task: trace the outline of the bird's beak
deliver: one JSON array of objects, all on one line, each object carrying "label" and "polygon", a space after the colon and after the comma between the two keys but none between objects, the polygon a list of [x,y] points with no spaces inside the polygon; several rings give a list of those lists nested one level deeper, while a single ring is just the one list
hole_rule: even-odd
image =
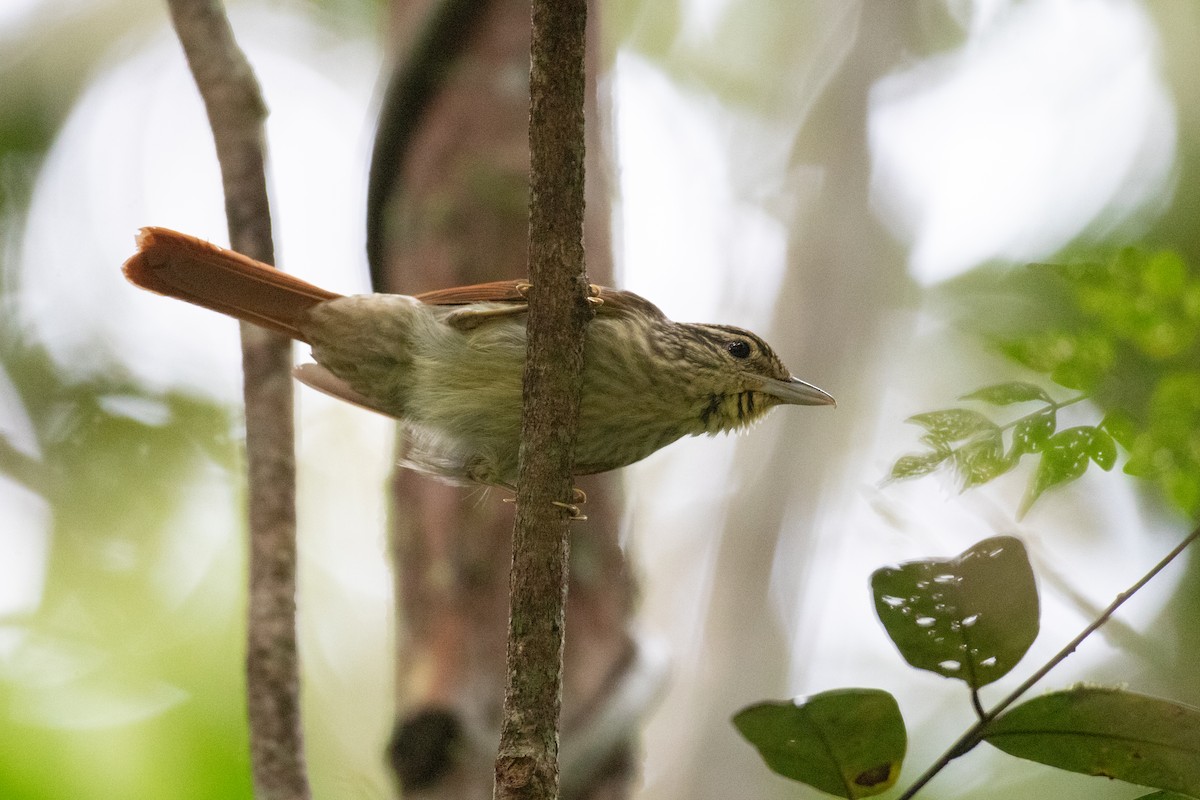
[{"label": "bird's beak", "polygon": [[761,390],[787,404],[814,406],[827,405],[836,406],[836,401],[831,395],[819,388],[795,377],[785,381],[769,378],[761,378],[763,385]]}]

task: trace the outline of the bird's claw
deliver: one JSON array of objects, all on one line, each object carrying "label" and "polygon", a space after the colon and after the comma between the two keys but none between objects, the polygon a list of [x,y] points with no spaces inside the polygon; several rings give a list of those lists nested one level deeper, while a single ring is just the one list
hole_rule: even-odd
[{"label": "bird's claw", "polygon": [[[589,518],[582,512],[579,506],[587,502],[587,495],[583,490],[577,487],[573,487],[572,492],[572,498],[573,502],[569,503],[557,501],[551,501],[551,505],[561,508],[570,512],[569,519],[576,521],[584,521]],[[503,502],[516,504],[517,498],[514,496],[501,498]]]},{"label": "bird's claw", "polygon": [[563,509],[569,512],[569,520],[582,521],[589,519],[586,515],[582,514],[581,510],[578,505],[574,504],[557,501],[551,501],[552,505]]},{"label": "bird's claw", "polygon": [[[587,302],[596,308],[605,302],[601,296],[602,291],[602,287],[596,284],[588,284],[588,293]],[[528,299],[528,292],[532,288],[532,284],[528,282],[519,282],[514,285],[515,292],[523,299]]]}]

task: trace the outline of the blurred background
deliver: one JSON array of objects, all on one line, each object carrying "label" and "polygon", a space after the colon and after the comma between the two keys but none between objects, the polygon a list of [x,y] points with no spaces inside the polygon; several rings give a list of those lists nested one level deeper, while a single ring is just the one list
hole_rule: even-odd
[{"label": "blurred background", "polygon": [[[983,695],[997,700],[1155,562],[1191,527],[1183,516],[1119,471],[1093,471],[1016,518],[1029,468],[963,494],[949,476],[884,484],[893,461],[918,443],[907,416],[947,405],[982,384],[1032,378],[961,321],[955,288],[977,271],[1136,244],[1173,248],[1200,265],[1197,207],[1200,7],[1189,0],[654,0],[602,1],[597,126],[609,181],[615,283],[649,297],[674,319],[738,324],[764,335],[796,374],[836,395],[838,409],[781,409],[744,437],[684,440],[621,473],[620,539],[639,587],[630,632],[649,667],[634,793],[637,798],[815,797],[815,793],[770,774],[728,721],[744,704],[847,686],[875,686],[896,693],[911,730],[904,786],[974,719],[963,686],[905,667],[876,621],[867,582],[875,567],[908,559],[953,555],[990,534],[1021,535],[1040,578],[1043,634],[1022,666]],[[225,244],[223,205],[208,124],[162,5],[146,0],[6,0],[0,7],[0,799],[250,797],[242,676],[245,571],[237,330],[230,320],[133,290],[118,273],[140,225],[165,225]],[[384,753],[391,728],[397,653],[387,516],[392,437],[389,421],[299,389],[301,632],[307,743],[316,798],[394,797]],[[277,259],[289,271],[341,293],[367,290],[364,220],[371,139],[400,3],[383,0],[234,0],[228,11],[266,96]],[[1194,568],[1176,564],[1048,679],[1048,687],[1080,681],[1115,683],[1200,706]],[[1137,788],[1057,772],[981,749],[950,768],[925,797],[1138,797]],[[1093,423],[1100,414],[1085,403],[1069,412]]]}]

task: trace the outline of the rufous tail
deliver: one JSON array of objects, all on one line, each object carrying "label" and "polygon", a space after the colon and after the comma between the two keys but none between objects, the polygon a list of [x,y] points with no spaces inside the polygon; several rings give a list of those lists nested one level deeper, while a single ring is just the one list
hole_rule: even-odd
[{"label": "rufous tail", "polygon": [[137,235],[138,252],[124,264],[123,271],[128,280],[141,288],[187,301],[284,334],[298,340],[307,341],[298,324],[305,312],[318,303],[337,298],[342,295],[324,290],[255,260],[188,235],[164,228],[145,227]]}]

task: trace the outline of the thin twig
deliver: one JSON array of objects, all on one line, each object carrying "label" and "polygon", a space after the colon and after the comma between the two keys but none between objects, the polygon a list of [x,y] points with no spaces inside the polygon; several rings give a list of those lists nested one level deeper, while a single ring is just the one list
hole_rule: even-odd
[{"label": "thin twig", "polygon": [[983,739],[983,733],[986,727],[1053,669],[1075,651],[1080,644],[1112,617],[1116,610],[1135,594],[1176,558],[1191,544],[1200,537],[1200,527],[1196,527],[1187,537],[1141,578],[1118,596],[1097,618],[1032,675],[986,713],[943,753],[897,800],[909,800],[952,760],[970,751]]},{"label": "thin twig", "polygon": [[[252,770],[257,796],[266,800],[306,800],[310,795],[305,769],[300,718],[298,663],[295,630],[295,470],[290,343],[283,337],[243,323],[242,336],[248,472],[248,510],[250,534],[250,585],[248,619],[247,686]],[[266,263],[274,263],[271,222],[266,186],[264,121],[267,113],[254,73],[235,40],[220,0],[168,0],[172,21],[205,105],[221,168],[230,240],[235,250]]]},{"label": "thin twig", "polygon": [[577,429],[583,358],[583,335],[590,315],[583,255],[584,161],[584,54],[586,7],[584,0],[534,0],[532,14],[530,148],[530,284],[522,436],[510,592],[511,605],[506,668],[506,685],[494,794],[497,799],[549,800],[558,796],[558,736],[567,581],[569,520],[560,504],[570,501],[574,441]]}]

